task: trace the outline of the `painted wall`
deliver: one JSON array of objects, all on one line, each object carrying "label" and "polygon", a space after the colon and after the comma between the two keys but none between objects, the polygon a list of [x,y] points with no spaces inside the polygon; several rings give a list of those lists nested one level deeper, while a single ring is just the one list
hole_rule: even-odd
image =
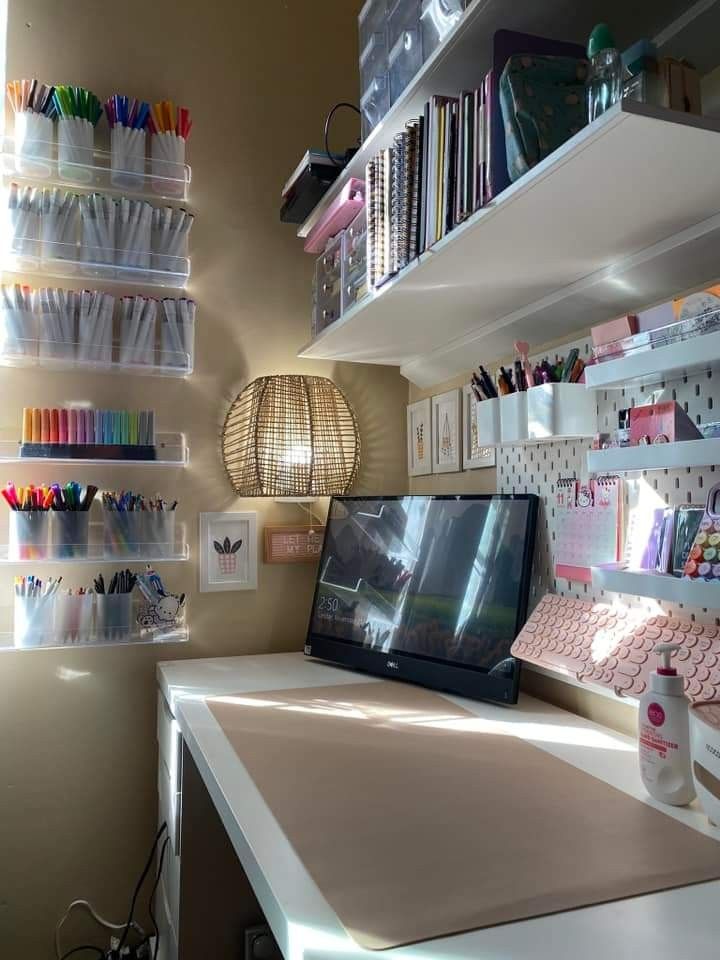
[{"label": "painted wall", "polygon": [[[259,524],[303,522],[297,507],[236,499],[228,485],[218,453],[219,429],[228,404],[250,378],[268,373],[301,372],[331,376],[346,392],[358,414],[362,436],[362,471],[356,489],[390,493],[407,491],[403,424],[408,384],[393,369],[301,362],[295,353],[308,338],[312,263],[291,228],[278,220],[281,186],[308,146],[321,144],[323,119],[336,99],[358,100],[355,19],[360,1],[306,0],[127,1],[121,5],[95,0],[9,0],[6,75],[87,85],[102,99],[116,91],[156,101],[167,96],[192,108],[195,121],[188,155],[193,168],[192,203],[197,216],[191,237],[192,269],[191,292],[199,304],[195,375],[185,383],[161,379],[51,374],[5,369],[0,374],[0,429],[17,430],[23,404],[55,405],[83,399],[97,404],[156,408],[159,427],[186,430],[192,461],[188,470],[131,468],[56,470],[46,479],[77,479],[176,497],[191,534],[192,562],[162,570],[170,584],[188,592],[192,641],[185,646],[116,648],[0,655],[0,957],[50,959],[54,926],[73,897],[89,897],[105,916],[122,919],[154,833],[156,816],[155,663],[159,660],[301,649],[315,575],[312,565],[260,567],[257,593],[197,594],[196,518],[200,510],[258,509]],[[69,924],[66,944],[101,942],[92,923]],[[339,114],[334,146],[352,142],[356,120]],[[42,478],[35,469],[7,470],[1,479],[25,483]],[[13,567],[0,573],[3,604],[11,604]],[[66,582],[81,584],[98,570],[69,571]]]}]

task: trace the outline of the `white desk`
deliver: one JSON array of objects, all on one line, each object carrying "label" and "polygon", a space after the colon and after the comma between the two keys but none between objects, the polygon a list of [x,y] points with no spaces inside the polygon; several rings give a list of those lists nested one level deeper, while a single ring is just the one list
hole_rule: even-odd
[{"label": "white desk", "polygon": [[[650,957],[654,960],[676,960],[715,953],[720,941],[720,881],[701,884],[374,953],[360,948],[348,935],[296,855],[204,701],[206,696],[276,689],[377,681],[372,677],[311,662],[298,653],[260,656],[167,662],[158,664],[158,683],[264,913],[287,960],[485,960],[627,960]],[[700,831],[720,839],[720,831],[709,826],[697,804],[685,809],[673,809],[656,804],[647,796],[639,778],[635,742],[528,696],[512,709],[449,696],[449,700],[490,721],[497,722],[529,742],[685,822]]]}]

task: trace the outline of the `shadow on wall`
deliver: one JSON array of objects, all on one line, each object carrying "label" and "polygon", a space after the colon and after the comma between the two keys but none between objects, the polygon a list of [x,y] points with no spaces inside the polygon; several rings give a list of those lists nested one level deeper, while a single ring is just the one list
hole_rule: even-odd
[{"label": "shadow on wall", "polygon": [[[353,489],[354,493],[389,494],[400,494],[408,492],[408,483],[405,468],[405,422],[408,386],[406,380],[399,376],[396,368],[373,366],[373,379],[371,384],[365,365],[345,363],[337,363],[329,375],[348,398],[356,413],[361,443],[361,460],[359,477]],[[395,461],[391,467],[386,461],[388,451],[396,452],[401,450],[400,465]]]}]

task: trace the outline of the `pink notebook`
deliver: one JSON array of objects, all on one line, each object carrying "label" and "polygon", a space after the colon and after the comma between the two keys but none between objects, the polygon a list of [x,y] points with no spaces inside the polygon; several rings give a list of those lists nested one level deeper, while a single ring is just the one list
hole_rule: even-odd
[{"label": "pink notebook", "polygon": [[320,254],[325,248],[327,241],[349,225],[365,204],[365,181],[357,178],[351,178],[343,187],[340,193],[332,202],[316,225],[312,229],[305,240],[304,249],[306,253]]}]

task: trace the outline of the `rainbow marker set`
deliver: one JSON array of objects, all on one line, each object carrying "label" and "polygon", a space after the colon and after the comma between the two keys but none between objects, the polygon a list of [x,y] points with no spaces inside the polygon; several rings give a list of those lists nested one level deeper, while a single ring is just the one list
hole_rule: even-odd
[{"label": "rainbow marker set", "polygon": [[154,411],[107,410],[86,408],[27,408],[23,408],[23,424],[20,457],[76,459],[156,460]]}]

